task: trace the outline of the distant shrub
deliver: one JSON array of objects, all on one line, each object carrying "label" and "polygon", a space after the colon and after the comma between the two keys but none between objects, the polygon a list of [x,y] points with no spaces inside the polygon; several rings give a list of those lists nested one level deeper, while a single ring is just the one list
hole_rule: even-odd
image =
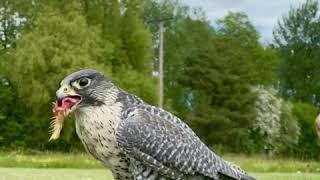
[{"label": "distant shrub", "polygon": [[281,110],[281,117],[280,115],[281,121],[281,125],[280,136],[277,140],[276,147],[276,153],[280,154],[291,155],[294,149],[298,143],[301,135],[301,128],[296,117],[293,112],[293,107],[294,107],[292,103],[288,101],[282,101]]},{"label": "distant shrub", "polygon": [[0,77],[0,148],[6,147],[7,148],[14,148],[24,146],[26,145],[24,141],[24,125],[23,116],[26,112],[23,110],[23,106],[19,102],[16,89],[10,82],[7,78]]},{"label": "distant shrub", "polygon": [[300,157],[303,158],[319,158],[320,153],[320,149],[319,140],[315,131],[314,122],[315,124],[315,119],[317,115],[317,111],[316,107],[310,104],[302,103],[294,103],[294,106],[292,110],[294,115],[295,117],[296,115],[300,128],[301,126],[301,134],[299,139],[298,144],[294,150],[295,155]]},{"label": "distant shrub", "polygon": [[291,103],[280,98],[275,95],[276,93],[273,89],[255,88],[254,90],[258,95],[255,104],[254,108],[256,112],[256,117],[252,123],[251,128],[251,135],[247,145],[247,151],[252,153],[255,152],[263,152],[267,153],[271,155],[278,154],[284,152],[293,147],[298,143],[300,134],[300,128],[296,118],[292,112],[293,107]]},{"label": "distant shrub", "polygon": [[[262,137],[263,137],[266,144],[266,146],[271,146],[275,140],[275,139],[280,137],[281,123],[281,107],[282,103],[281,99],[275,97],[273,93],[269,90],[263,89],[258,89],[255,91],[258,91],[258,96],[255,105],[256,117],[252,125],[252,130],[256,133],[257,133]],[[271,147],[264,147],[269,149]]]}]

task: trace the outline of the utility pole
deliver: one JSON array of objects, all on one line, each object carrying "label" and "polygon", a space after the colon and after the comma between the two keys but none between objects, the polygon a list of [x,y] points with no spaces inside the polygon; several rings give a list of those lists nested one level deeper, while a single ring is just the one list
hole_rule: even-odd
[{"label": "utility pole", "polygon": [[152,23],[158,23],[159,25],[159,53],[158,60],[159,84],[159,99],[158,106],[161,108],[163,108],[164,94],[164,73],[163,69],[164,59],[164,52],[163,48],[164,44],[164,22],[174,19],[171,17],[168,18],[164,18],[148,20],[147,22]]},{"label": "utility pole", "polygon": [[158,59],[159,63],[159,107],[162,108],[163,108],[163,99],[164,95],[163,88],[164,90],[163,83],[164,85],[163,72],[163,37],[164,29],[163,31],[164,25],[164,21],[160,21],[159,24],[159,61]]}]

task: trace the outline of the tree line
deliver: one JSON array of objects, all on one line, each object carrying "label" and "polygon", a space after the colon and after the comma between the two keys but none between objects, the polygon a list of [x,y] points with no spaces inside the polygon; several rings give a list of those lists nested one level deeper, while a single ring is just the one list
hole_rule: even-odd
[{"label": "tree line", "polygon": [[230,12],[213,25],[209,23],[204,12],[200,9],[189,7],[179,1],[165,0],[78,0],[56,1],[30,0],[7,0],[0,3],[0,149],[31,149],[69,151],[77,149],[82,146],[76,136],[72,119],[67,120],[60,141],[48,142],[48,130],[55,93],[61,79],[71,72],[85,68],[97,69],[107,75],[120,87],[140,96],[148,103],[156,105],[158,97],[158,80],[156,74],[158,67],[157,55],[159,40],[158,25],[154,20],[164,18],[173,18],[165,23],[164,50],[164,80],[165,84],[164,95],[164,108],[184,119],[209,146],[220,152],[250,153],[265,153],[271,155],[295,156],[302,158],[315,158],[319,156],[319,147],[313,124],[319,102],[319,94],[320,86],[318,82],[320,31],[319,3],[314,0],[308,0],[297,7],[293,7],[275,25],[273,42],[266,44],[261,43],[259,34],[247,15],[243,12]]}]

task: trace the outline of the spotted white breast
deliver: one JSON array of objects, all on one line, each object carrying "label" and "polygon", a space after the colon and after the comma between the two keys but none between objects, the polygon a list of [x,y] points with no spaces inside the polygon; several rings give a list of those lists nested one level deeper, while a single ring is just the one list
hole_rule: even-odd
[{"label": "spotted white breast", "polygon": [[77,134],[81,140],[86,150],[97,159],[103,162],[103,164],[111,170],[117,179],[131,179],[131,175],[129,172],[130,161],[120,150],[116,142],[115,131],[120,121],[121,109],[120,103],[116,103],[111,106],[102,105],[102,106],[83,108],[75,113],[76,123],[75,121]]}]

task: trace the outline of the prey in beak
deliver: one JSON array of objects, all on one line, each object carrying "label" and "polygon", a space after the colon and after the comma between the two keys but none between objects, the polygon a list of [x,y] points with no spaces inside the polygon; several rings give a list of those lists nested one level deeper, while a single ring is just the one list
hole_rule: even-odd
[{"label": "prey in beak", "polygon": [[56,93],[57,97],[57,99],[53,104],[53,111],[52,109],[54,116],[50,124],[50,128],[51,136],[49,140],[49,141],[58,139],[60,135],[60,133],[63,127],[64,120],[68,115],[76,110],[79,104],[82,100],[82,97],[74,92],[70,87],[64,86],[59,89]]}]

